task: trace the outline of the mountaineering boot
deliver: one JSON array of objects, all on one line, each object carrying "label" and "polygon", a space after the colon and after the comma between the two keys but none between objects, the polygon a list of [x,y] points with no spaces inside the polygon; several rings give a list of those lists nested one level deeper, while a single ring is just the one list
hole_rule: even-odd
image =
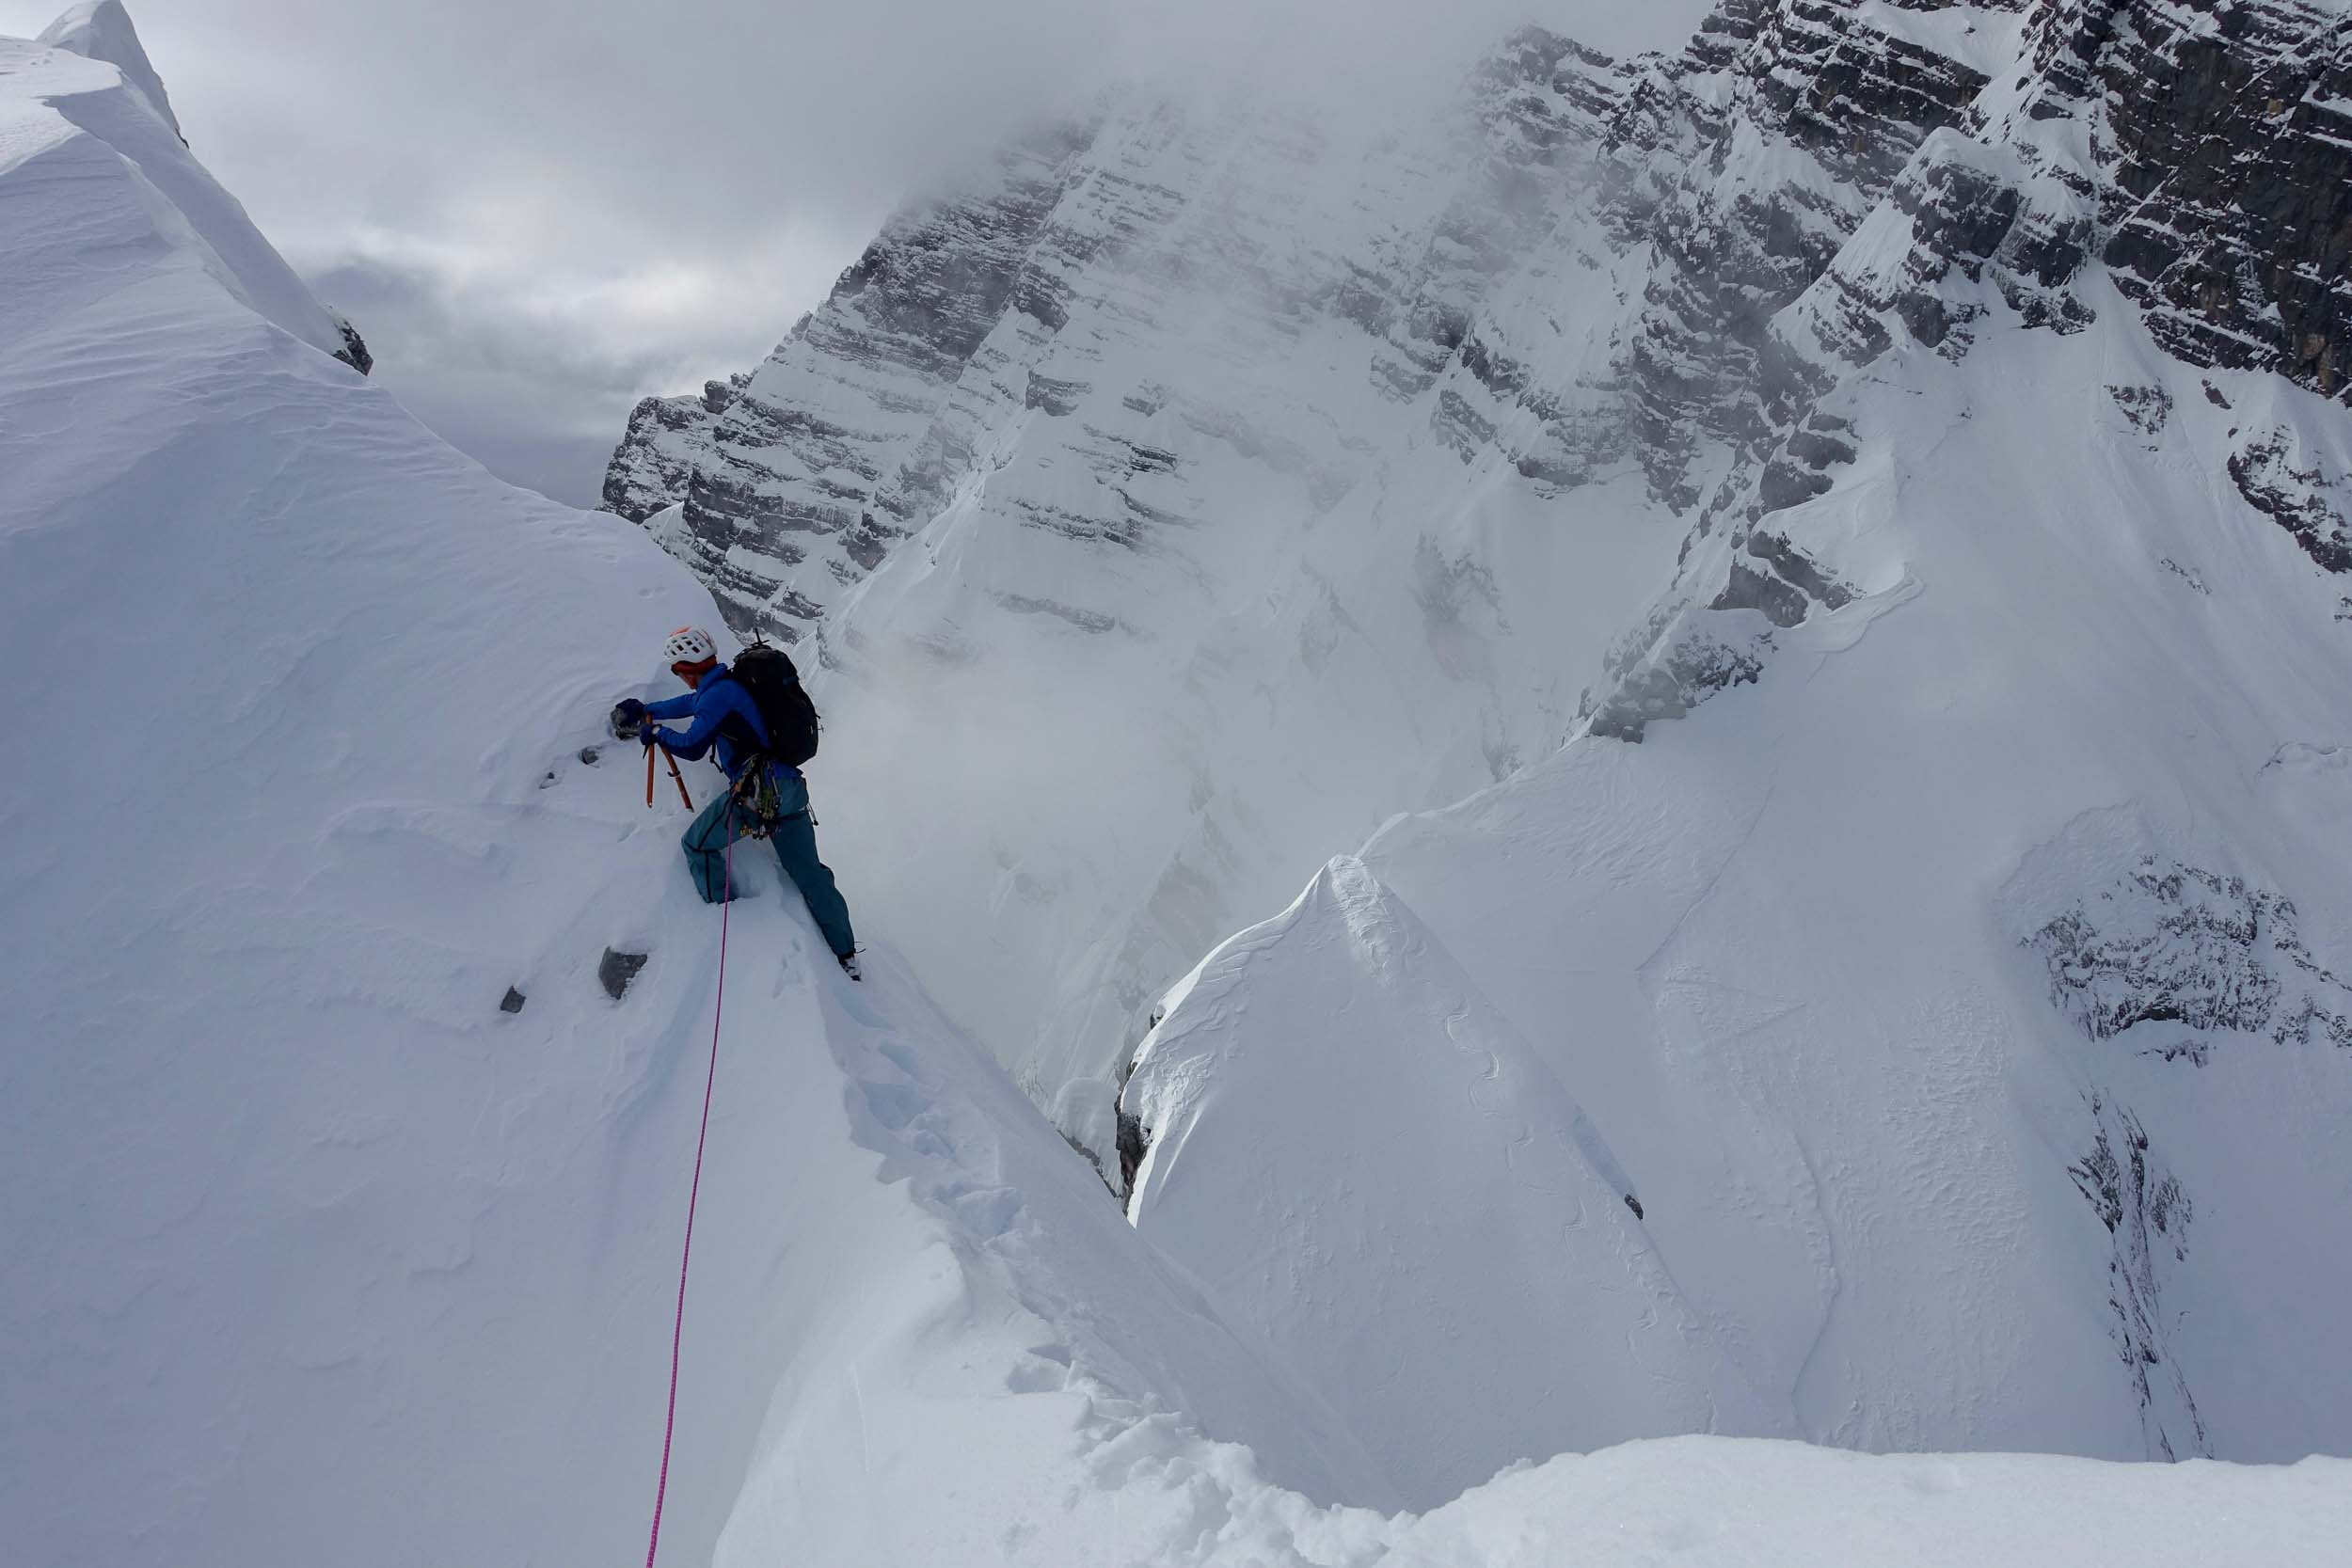
[{"label": "mountaineering boot", "polygon": [[851,981],[862,982],[862,974],[853,953],[837,955],[837,959],[843,971]]}]

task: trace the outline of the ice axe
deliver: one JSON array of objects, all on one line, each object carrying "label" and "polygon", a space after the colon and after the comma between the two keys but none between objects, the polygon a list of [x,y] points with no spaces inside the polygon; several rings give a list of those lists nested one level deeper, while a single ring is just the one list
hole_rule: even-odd
[{"label": "ice axe", "polygon": [[666,760],[682,802],[689,810],[692,810],[692,803],[675,756],[657,745],[649,745],[645,747],[646,766],[645,798],[648,810],[654,805],[655,783],[655,756],[658,752]]},{"label": "ice axe", "polygon": [[[624,740],[641,738],[650,722],[645,714],[644,704],[627,699],[613,709],[609,722],[615,738]],[[645,748],[646,772],[645,797],[648,810],[653,806],[655,791],[655,752],[660,747],[649,743]],[[690,810],[693,809],[691,800],[674,755],[661,749],[682,802]]]}]

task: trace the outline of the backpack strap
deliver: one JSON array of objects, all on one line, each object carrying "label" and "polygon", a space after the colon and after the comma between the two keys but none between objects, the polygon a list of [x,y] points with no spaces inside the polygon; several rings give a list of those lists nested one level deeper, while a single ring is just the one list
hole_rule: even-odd
[{"label": "backpack strap", "polygon": [[[735,741],[737,751],[747,759],[763,755],[768,747],[756,731],[739,711],[727,713],[719,722],[718,729]],[[728,666],[718,673],[718,677],[734,685],[756,714],[757,703],[752,700],[750,689],[737,677],[732,668]]]}]

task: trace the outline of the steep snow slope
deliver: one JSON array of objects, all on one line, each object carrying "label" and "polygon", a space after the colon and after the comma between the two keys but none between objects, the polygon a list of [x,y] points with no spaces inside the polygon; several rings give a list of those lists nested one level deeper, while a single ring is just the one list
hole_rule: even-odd
[{"label": "steep snow slope", "polygon": [[[17,1561],[568,1561],[626,1551],[644,1522],[660,1436],[663,1356],[721,933],[676,864],[677,813],[641,805],[633,752],[602,747],[597,724],[668,626],[710,617],[709,599],[641,535],[496,483],[348,370],[259,314],[141,172],[178,147],[110,67],[0,42],[0,232],[15,280],[0,312],[0,654],[40,711],[42,751],[0,791],[0,945],[11,956],[0,1082],[0,1501]],[[873,993],[848,998],[771,866],[746,863],[712,1130],[668,1538],[679,1560],[707,1555],[767,1412],[828,1455],[846,1454],[834,1402],[852,1386],[878,1421],[935,1405],[959,1378],[1004,1390],[1085,1359],[1267,1451],[1269,1471],[1327,1495],[1376,1488],[1363,1455],[1137,1243],[1089,1168],[881,956]],[[1047,1327],[983,1269],[982,1248],[1044,1235],[1066,1255]],[[890,1497],[879,1483],[824,1499],[801,1537],[854,1531]],[[648,958],[617,1005],[597,983],[608,949]],[[956,1122],[927,1112],[923,1086],[945,1078]]]},{"label": "steep snow slope", "polygon": [[[1839,604],[1757,632],[1758,611],[1677,609],[1665,647],[1745,633],[1762,652],[1750,679],[1628,745],[1598,731],[1456,809],[1392,823],[1274,924],[1236,938],[1176,992],[1124,1097],[1150,1143],[1132,1208],[1138,1224],[1405,1459],[1420,1453],[1422,1499],[1521,1454],[1646,1433],[1696,1401],[1690,1426],[1878,1448],[2031,1448],[2113,1456],[2280,1458],[2352,1449],[2352,1357],[2329,1325],[2352,1281],[2352,1171],[2340,1132],[2352,1109],[2352,770],[2351,617],[2337,576],[2237,492],[2226,459],[2249,429],[2290,431],[2300,467],[2336,475],[2352,464],[2352,426],[2341,407],[2257,372],[2198,372],[2169,360],[2095,271],[2075,281],[2095,321],[2066,336],[2030,329],[1955,278],[1948,289],[1984,311],[1958,362],[1898,340],[1846,403],[1855,454],[1826,491],[1771,520],[1837,584]],[[1423,1389],[1480,1379],[1493,1395],[1458,1444],[1416,1445]],[[1664,1390],[1635,1399],[1585,1365],[1601,1336]],[[1693,577],[1726,569],[1722,536],[1695,541]]]},{"label": "steep snow slope", "polygon": [[[119,0],[98,0],[69,11],[42,36],[41,44],[120,71],[74,74],[53,63],[52,85],[40,88],[54,114],[24,126],[10,161],[35,164],[19,174],[20,182],[76,180],[96,161],[100,177],[120,186],[108,194],[109,214],[102,220],[93,202],[87,221],[115,224],[121,245],[168,244],[181,262],[195,261],[236,299],[286,331],[365,372],[372,360],[356,328],[318,303],[252,224],[242,207],[189,155],[168,100]],[[10,249],[27,263],[76,270],[90,247],[87,234],[9,235]],[[103,288],[104,271],[94,270],[65,286]],[[20,216],[40,217],[53,210],[18,203]],[[116,178],[117,166],[127,162],[136,178],[124,184]],[[85,135],[64,136],[55,116]],[[151,121],[159,121],[168,135],[156,135]]]}]

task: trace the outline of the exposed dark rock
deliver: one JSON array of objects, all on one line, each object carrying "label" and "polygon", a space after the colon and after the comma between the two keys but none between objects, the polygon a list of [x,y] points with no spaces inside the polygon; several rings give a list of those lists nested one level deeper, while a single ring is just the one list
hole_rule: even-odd
[{"label": "exposed dark rock", "polygon": [[1025,406],[1057,416],[1066,416],[1074,412],[1080,400],[1090,388],[1086,382],[1055,379],[1032,371],[1025,396]]},{"label": "exposed dark rock", "polygon": [[608,947],[603,954],[597,970],[597,978],[608,995],[616,1001],[623,998],[633,980],[648,960],[648,954],[628,953]]},{"label": "exposed dark rock", "polygon": [[333,312],[333,319],[341,337],[342,346],[333,356],[349,365],[364,376],[372,372],[373,361],[372,354],[359,331],[352,322],[339,312]]},{"label": "exposed dark rock", "polygon": [[2161,387],[2141,385],[2123,386],[2109,384],[2106,389],[2132,425],[2145,435],[2153,436],[2159,434],[2168,421],[2173,406],[2170,397]]},{"label": "exposed dark rock", "polygon": [[1120,1169],[1120,1191],[1133,1193],[1136,1174],[1148,1150],[1148,1140],[1141,1120],[1120,1104],[1117,1111],[1117,1152]]},{"label": "exposed dark rock", "polygon": [[1817,411],[1797,430],[1791,433],[1785,445],[1786,453],[1816,470],[1852,462],[1858,451],[1847,437],[1851,435],[1851,421]]},{"label": "exposed dark rock", "polygon": [[1744,636],[1720,635],[1707,624],[1685,623],[1647,664],[1635,664],[1629,649],[1611,694],[1590,714],[1589,735],[1639,743],[1650,721],[1681,718],[1721,690],[1757,680],[1772,641],[1770,631],[1753,631]]},{"label": "exposed dark rock", "polygon": [[2178,1363],[2170,1356],[2161,1296],[2163,1277],[2187,1256],[2186,1237],[2194,1208],[2175,1177],[2154,1164],[2147,1133],[2137,1117],[2093,1094],[2088,1102],[2096,1126],[2092,1148],[2067,1171],[2113,1240],[2108,1276],[2117,1352],[2136,1388],[2150,1458],[2210,1457],[2212,1451],[2206,1430]]},{"label": "exposed dark rock", "polygon": [[2169,556],[2160,558],[2158,564],[2181,579],[2192,590],[2201,595],[2210,596],[2211,591],[2199,573],[2181,564]]},{"label": "exposed dark rock", "polygon": [[2230,477],[2248,502],[2278,522],[2324,570],[2336,573],[2352,572],[2352,522],[2338,502],[2352,506],[2352,482],[2328,476],[2315,464],[2298,468],[2295,459],[2297,444],[2292,433],[2280,428],[2245,445],[2227,461]]},{"label": "exposed dark rock", "polygon": [[2267,1035],[2278,1044],[2325,1043],[2352,1050],[2352,986],[2312,958],[2300,935],[2294,903],[2235,877],[2145,856],[2132,874],[2060,913],[2025,941],[2045,961],[2052,1002],[2095,1041],[2107,1039],[2144,1023],[2165,1023],[2203,1034]]},{"label": "exposed dark rock", "polygon": [[1826,573],[1808,556],[1777,532],[1767,530],[1759,530],[1750,534],[1745,548],[1750,556],[1769,563],[1780,577],[1812,599],[1834,610],[1852,601],[1853,591]]},{"label": "exposed dark rock", "polygon": [[500,1005],[500,1010],[506,1014],[517,1014],[522,1010],[526,1003],[526,996],[518,989],[509,986]]},{"label": "exposed dark rock", "polygon": [[1760,611],[1775,626],[1785,628],[1798,626],[1807,614],[1807,601],[1803,592],[1774,576],[1768,575],[1736,560],[1731,563],[1727,582],[1708,607],[1715,610],[1754,610]]},{"label": "exposed dark rock", "polygon": [[1777,459],[1766,465],[1758,482],[1757,496],[1762,511],[1769,512],[1788,509],[1829,491],[1834,483],[1829,476],[1815,469],[1798,467],[1784,460]]},{"label": "exposed dark rock", "polygon": [[2158,8],[2109,0],[2059,0],[2046,8],[2035,55],[2050,72],[2049,108],[2090,118],[2103,134],[2097,151],[2107,177],[2099,196],[2105,259],[2163,347],[2191,363],[2274,371],[2330,398],[2352,396],[2352,16],[2308,0],[2185,0]]}]

